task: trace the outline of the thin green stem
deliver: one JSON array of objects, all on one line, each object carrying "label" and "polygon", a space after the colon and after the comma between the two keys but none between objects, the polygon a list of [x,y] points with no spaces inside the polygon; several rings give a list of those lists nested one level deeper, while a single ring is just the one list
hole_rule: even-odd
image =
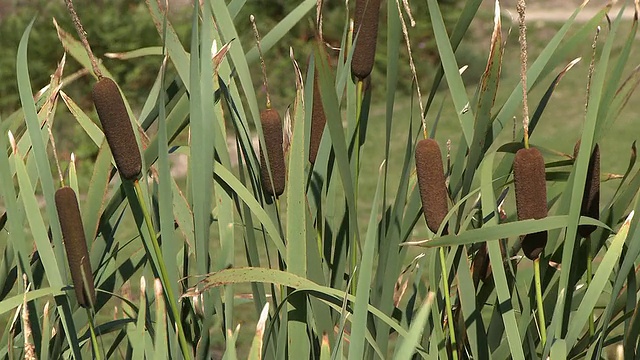
[{"label": "thin green stem", "polygon": [[[587,280],[586,278],[587,290],[591,283],[593,274],[592,265],[593,256],[592,252],[592,248],[591,239],[589,235],[585,240],[586,241],[587,255]],[[593,309],[589,316],[589,333],[590,337],[593,337],[595,333],[595,328],[593,314]]]},{"label": "thin green stem", "polygon": [[147,207],[139,181],[135,181],[134,185],[139,204],[143,213],[146,225],[151,238],[153,249],[158,260],[158,268],[168,301],[175,320],[179,340],[182,353],[184,359],[192,359],[191,355],[180,318],[180,314],[177,305],[177,301],[175,298],[169,278],[167,270],[163,260],[162,252],[157,239],[157,235],[153,226],[150,214]]},{"label": "thin green stem", "polygon": [[448,277],[448,273],[446,265],[446,261],[444,249],[442,246],[440,249],[440,262],[442,270],[442,278],[445,303],[449,327],[449,331],[452,350],[452,356],[454,360],[458,360],[457,346],[454,325],[454,321],[451,302],[449,288]]},{"label": "thin green stem", "polygon": [[534,260],[534,272],[536,296],[538,315],[540,332],[541,344],[541,348],[544,348],[546,341],[546,325],[543,306],[541,285],[540,266],[540,257]]},{"label": "thin green stem", "polygon": [[95,360],[101,360],[101,356],[100,349],[99,347],[94,325],[94,317],[89,308],[86,309],[87,314],[90,332],[91,336],[91,340],[93,351],[93,355]]},{"label": "thin green stem", "polygon": [[[359,163],[360,143],[359,139],[360,135],[360,117],[362,108],[363,88],[363,81],[359,79],[356,83],[356,119],[355,132],[354,155],[355,157],[354,187],[356,203],[356,214],[357,212],[358,187],[359,173]],[[356,242],[357,237],[354,235],[352,238],[354,243],[352,247],[352,268],[355,268],[358,262],[358,244]],[[357,280],[352,283],[352,289],[354,295],[356,292]],[[357,228],[355,231],[359,231]]]}]

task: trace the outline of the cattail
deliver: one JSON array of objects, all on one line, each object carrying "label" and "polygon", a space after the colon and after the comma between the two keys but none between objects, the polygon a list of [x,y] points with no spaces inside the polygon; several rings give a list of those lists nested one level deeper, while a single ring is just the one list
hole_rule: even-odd
[{"label": "cattail", "polygon": [[126,108],[123,100],[116,83],[112,80],[106,77],[101,79],[93,86],[92,96],[104,133],[109,145],[121,177],[127,180],[135,180],[139,178],[141,171],[141,156]]},{"label": "cattail", "polygon": [[354,23],[354,38],[355,42],[351,66],[352,74],[362,81],[365,78],[371,73],[373,66],[375,57],[379,17],[380,0],[356,0]]},{"label": "cattail", "polygon": [[[523,149],[517,151],[514,161],[514,176],[516,200],[517,214],[519,220],[536,219],[546,218],[548,212],[547,203],[545,171],[545,166],[542,154],[535,148]],[[524,253],[529,259],[534,260],[538,258],[543,250],[547,242],[547,230],[535,233],[527,234],[522,237],[522,248]]]},{"label": "cattail", "polygon": [[[93,278],[85,236],[76,195],[73,189],[69,187],[64,187],[57,190],[55,194],[55,201],[62,232],[69,265],[77,299],[79,304],[83,307],[88,308],[91,304],[95,304],[95,291]],[[85,283],[82,272],[88,281]]]},{"label": "cattail", "polygon": [[[438,143],[432,139],[423,139],[418,142],[415,153],[416,167],[418,182],[425,219],[428,227],[432,232],[437,233],[438,230],[448,212],[448,193],[446,185],[441,153]],[[447,233],[446,225],[442,233]]]},{"label": "cattail", "polygon": [[284,192],[285,182],[285,168],[283,148],[283,132],[280,117],[277,111],[273,109],[265,109],[260,115],[265,142],[265,147],[268,155],[271,172],[273,180],[269,181],[270,177],[269,168],[263,153],[262,147],[260,147],[260,156],[262,183],[263,190],[267,193],[273,196],[279,196]]},{"label": "cattail", "polygon": [[[581,208],[580,215],[595,219],[599,218],[600,183],[600,158],[599,145],[596,143],[591,156],[589,162]],[[587,237],[598,228],[594,225],[578,225],[578,233],[583,237]],[[581,142],[579,139],[574,148],[574,158],[577,157]]]},{"label": "cattail", "polygon": [[314,76],[313,99],[311,122],[311,127],[309,151],[309,160],[313,165],[315,162],[326,122],[326,117],[323,106],[318,81],[318,71],[315,71]]}]

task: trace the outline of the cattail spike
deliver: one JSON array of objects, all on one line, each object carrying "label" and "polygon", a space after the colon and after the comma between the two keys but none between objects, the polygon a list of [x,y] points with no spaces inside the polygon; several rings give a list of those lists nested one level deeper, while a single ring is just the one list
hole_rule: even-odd
[{"label": "cattail spike", "polygon": [[[419,188],[423,207],[423,211],[427,225],[433,233],[437,233],[448,212],[448,194],[441,153],[438,143],[432,139],[422,139],[417,144],[415,153],[416,167]],[[447,233],[446,225],[442,234]]]},{"label": "cattail spike", "polygon": [[318,82],[318,72],[317,69],[314,73],[313,102],[312,106],[311,127],[309,153],[309,162],[314,165],[326,123],[326,116],[325,114]]},{"label": "cattail spike", "polygon": [[[597,143],[592,152],[589,162],[582,201],[580,215],[595,219],[599,219],[600,182],[600,155],[599,146]],[[586,238],[590,236],[592,232],[598,228],[594,225],[578,225],[578,232],[581,236]],[[577,158],[581,143],[579,139],[574,148],[574,158]]]},{"label": "cattail spike", "polygon": [[[70,269],[76,295],[79,304],[86,308],[95,303],[95,291],[89,255],[85,238],[83,225],[75,192],[69,187],[64,187],[57,190],[55,194],[55,201]],[[83,276],[83,271],[88,281],[85,283]]]},{"label": "cattail spike", "polygon": [[[514,161],[514,176],[516,199],[516,204],[518,220],[537,219],[545,218],[548,212],[547,203],[545,168],[544,159],[541,153],[535,148],[521,149],[517,151]],[[538,258],[546,245],[547,241],[547,230],[535,233],[527,234],[522,237],[522,248],[524,253],[529,259],[534,260]]]},{"label": "cattail spike", "polygon": [[127,180],[137,180],[140,176],[142,165],[140,152],[136,140],[128,113],[118,87],[114,81],[106,77],[101,79],[94,85],[92,95],[95,106],[106,138],[121,176]]},{"label": "cattail spike", "polygon": [[352,74],[360,80],[366,78],[371,73],[375,58],[379,17],[380,0],[356,0],[354,23],[354,39],[355,41],[351,67]]},{"label": "cattail spike", "polygon": [[[273,196],[279,196],[284,192],[286,172],[284,160],[283,146],[283,132],[280,117],[277,111],[273,109],[266,109],[261,112],[261,121],[265,142],[265,146],[268,156],[270,166],[268,166],[263,152],[263,148],[260,146],[260,156],[262,183],[263,190],[267,193]],[[269,168],[271,169],[272,181],[269,181],[270,177]]]}]

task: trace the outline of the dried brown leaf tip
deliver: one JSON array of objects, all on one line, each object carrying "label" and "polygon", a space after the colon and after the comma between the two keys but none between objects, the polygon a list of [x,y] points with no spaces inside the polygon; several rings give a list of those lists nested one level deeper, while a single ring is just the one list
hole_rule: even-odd
[{"label": "dried brown leaf tip", "polygon": [[[444,220],[448,212],[448,193],[440,149],[438,143],[432,139],[422,139],[417,143],[415,154],[417,178],[423,207],[423,211],[427,225],[432,232],[436,233]],[[442,234],[447,233],[446,225]]]},{"label": "dried brown leaf tip", "polygon": [[[55,194],[55,201],[68,260],[75,291],[78,302],[82,307],[89,308],[91,304],[95,304],[95,291],[92,272],[86,243],[84,230],[76,195],[73,189],[69,187],[64,187],[57,190]],[[83,281],[86,277],[87,282]]]},{"label": "dried brown leaf tip", "polygon": [[[599,219],[600,184],[600,156],[599,145],[596,144],[591,154],[586,177],[584,191],[582,199],[580,215],[595,219]],[[578,225],[578,233],[583,237],[588,237],[598,228],[594,225]],[[574,158],[577,158],[581,143],[579,139],[574,148]]]},{"label": "dried brown leaf tip", "polygon": [[[517,214],[518,220],[539,219],[544,218],[548,215],[546,188],[545,169],[544,159],[540,151],[534,148],[522,149],[517,151],[514,161],[514,176]],[[546,245],[547,241],[547,230],[535,233],[527,234],[522,237],[522,248],[524,253],[529,259],[534,260],[538,258]]]},{"label": "dried brown leaf tip", "polygon": [[142,166],[141,157],[140,153],[129,117],[125,104],[116,83],[111,79],[104,77],[99,80],[93,87],[92,96],[106,138],[121,176],[127,180],[135,180],[139,178]]},{"label": "dried brown leaf tip", "polygon": [[269,170],[263,151],[263,147],[260,147],[260,159],[261,167],[262,187],[265,192],[273,196],[279,196],[284,192],[286,172],[284,159],[283,146],[283,135],[282,124],[278,112],[273,109],[265,109],[260,115],[265,142],[265,146],[268,156],[271,173],[273,177],[271,182]]},{"label": "dried brown leaf tip", "polygon": [[352,74],[360,80],[366,78],[371,72],[374,64],[376,48],[379,17],[380,0],[356,0],[354,23],[354,48],[351,66]]}]

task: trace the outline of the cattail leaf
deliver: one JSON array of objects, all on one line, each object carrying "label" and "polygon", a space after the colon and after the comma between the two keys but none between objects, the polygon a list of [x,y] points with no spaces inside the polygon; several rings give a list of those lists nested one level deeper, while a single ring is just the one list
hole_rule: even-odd
[{"label": "cattail leaf", "polygon": [[[47,279],[52,286],[60,288],[66,284],[66,280],[62,278],[62,274],[52,247],[49,241],[48,232],[39,208],[35,194],[34,188],[32,184],[20,155],[14,154],[14,163],[19,187],[21,191],[20,197],[22,200],[26,217],[43,265]],[[57,223],[57,212],[55,218]]]},{"label": "cattail leaf", "polygon": [[[147,7],[159,34],[163,40],[163,46],[176,69],[187,90],[190,90],[189,64],[190,60],[190,55],[185,51],[175,30],[167,18],[165,18],[165,14],[161,11],[160,6],[158,1],[146,1]],[[166,31],[162,24],[166,24]]]},{"label": "cattail leaf", "polygon": [[40,351],[38,359],[45,360],[49,360],[49,345],[51,338],[51,334],[50,309],[50,303],[51,302],[47,301],[44,307],[42,318],[42,323],[41,340]]},{"label": "cattail leaf", "polygon": [[160,279],[155,279],[154,283],[156,312],[155,321],[155,339],[154,341],[155,345],[154,352],[155,359],[168,359],[167,338],[167,323],[166,308],[164,300],[163,288]]},{"label": "cattail leaf", "polygon": [[410,327],[408,336],[399,346],[401,347],[394,357],[396,359],[405,359],[409,360],[412,359],[415,349],[419,343],[420,338],[427,321],[435,295],[433,292],[430,292],[424,301]]},{"label": "cattail leaf", "polygon": [[489,53],[487,63],[480,80],[477,104],[473,129],[473,139],[469,147],[469,156],[465,168],[465,177],[463,183],[463,193],[467,193],[471,187],[475,172],[485,153],[490,146],[493,139],[487,136],[491,127],[492,120],[492,112],[496,97],[499,85],[501,73],[502,61],[504,51],[503,47],[501,13],[499,2],[496,0],[494,10],[494,26],[491,36]]},{"label": "cattail leaf", "polygon": [[[337,98],[330,81],[333,77],[330,70],[325,50],[316,43],[314,51],[314,58],[317,62],[317,71],[319,71],[320,89],[322,96],[323,106],[328,119],[327,126],[331,138],[331,142],[335,153],[342,185],[344,189],[347,202],[349,217],[349,225],[354,229],[358,229],[358,219],[355,211],[356,207],[356,201],[352,173],[349,164],[348,151],[341,119]],[[349,232],[355,232],[355,242],[359,244],[360,240],[359,231],[354,230]]]},{"label": "cattail leaf", "polygon": [[320,359],[321,360],[331,360],[331,350],[329,340],[327,334],[323,334],[321,342]]},{"label": "cattail leaf", "polygon": [[256,330],[247,359],[250,360],[260,360],[262,357],[262,350],[264,334],[265,326],[268,319],[269,311],[269,303],[266,303],[261,313],[256,326]]},{"label": "cattail leaf", "polygon": [[225,360],[235,360],[238,358],[237,353],[236,344],[240,328],[240,324],[238,324],[234,331],[227,329],[226,344],[226,349],[223,358]]},{"label": "cattail leaf", "polygon": [[[0,134],[0,194],[6,209],[4,215],[7,222],[6,229],[11,237],[12,241],[7,243],[6,248],[10,250],[11,258],[7,256],[7,251],[5,248],[5,257],[2,261],[3,269],[8,269],[3,272],[0,282],[4,286],[8,285],[9,269],[15,260],[17,269],[26,274],[29,279],[33,279],[29,262],[30,249],[27,246],[26,235],[24,231],[25,212],[24,207],[16,191],[12,174],[12,168],[7,151],[7,138],[6,134]],[[18,259],[12,259],[15,251]],[[20,155],[12,154],[14,158]]]},{"label": "cattail leaf", "polygon": [[111,59],[124,60],[128,60],[142,57],[151,56],[163,56],[163,46],[150,46],[148,47],[142,47],[138,49],[127,51],[115,53],[105,53],[104,56]]},{"label": "cattail leaf", "polygon": [[635,212],[632,211],[627,218],[616,235],[612,239],[610,246],[599,265],[581,303],[576,312],[576,316],[569,324],[568,331],[565,339],[568,349],[572,348],[574,343],[578,338],[589,317],[590,317],[600,295],[609,283],[609,279],[616,266],[629,231],[631,221]]},{"label": "cattail leaf", "polygon": [[[165,103],[165,91],[160,91],[158,95],[158,133],[157,137],[158,171],[159,180],[158,183],[158,214],[160,222],[159,226],[162,239],[163,260],[169,270],[168,273],[169,281],[173,284],[179,284],[178,267],[176,257],[181,244],[174,239],[174,221],[173,210],[174,208],[173,179],[170,172],[166,108],[162,105]],[[165,88],[165,74],[167,63],[167,59],[165,56],[158,77],[161,88]],[[176,299],[180,294],[178,288],[174,286],[172,295]],[[167,41],[165,35],[164,40],[164,46],[166,47]],[[164,301],[164,299],[158,300],[156,295],[156,301]],[[163,291],[168,291],[163,286]],[[160,285],[154,284],[154,288]],[[161,341],[166,342],[166,338]],[[161,355],[156,354],[156,356],[165,356]],[[162,307],[165,307],[163,302]]]},{"label": "cattail leaf", "polygon": [[[470,269],[471,266],[466,248],[462,245],[461,250],[461,259],[457,267],[458,291],[458,296],[466,331],[471,353],[476,358],[487,358],[489,354],[488,343],[483,319],[480,315],[482,309],[478,306],[476,296],[476,290]],[[456,322],[457,325],[462,322]]]},{"label": "cattail leaf", "polygon": [[567,359],[567,354],[566,341],[562,339],[557,339],[553,344],[551,348],[550,353],[549,359],[552,360],[562,360]]},{"label": "cattail leaf", "polygon": [[[64,254],[61,231],[54,203],[54,195],[55,191],[53,179],[51,175],[51,165],[48,158],[46,144],[43,138],[43,132],[34,101],[29,74],[27,52],[29,36],[33,22],[33,20],[23,34],[19,46],[16,67],[18,86],[21,103],[24,113],[28,133],[32,143],[32,154],[35,159],[43,195],[46,201],[46,214],[50,221],[52,240],[54,248],[51,254],[53,263],[57,265],[49,270],[56,271],[57,274],[50,274],[47,270],[47,276],[51,275],[52,285],[57,286],[66,283],[66,272],[60,273],[57,264],[64,264]],[[42,236],[40,245],[43,246],[45,241],[50,249],[48,232],[39,228],[41,223],[37,223],[36,229],[32,229],[34,237]],[[40,214],[38,206],[29,210],[25,209],[28,215],[29,223],[33,224],[31,220],[38,221],[36,216],[29,213],[35,209]],[[23,199],[32,197],[35,202],[35,196],[31,190],[25,195],[25,188],[20,187]],[[21,159],[15,159],[16,164],[24,165]],[[26,182],[31,185],[30,180],[25,178]]]},{"label": "cattail leaf", "polygon": [[[262,140],[262,129],[259,124],[260,115],[258,103],[250,73],[249,64],[258,59],[257,48],[255,53],[256,57],[253,61],[249,60],[245,55],[241,46],[231,46],[226,57],[234,64],[240,84],[239,85],[246,97],[246,102],[248,105],[250,114],[259,136]],[[240,38],[224,0],[212,0],[204,6],[210,6],[214,18],[221,38],[222,42],[226,43],[234,39]],[[261,41],[261,45],[264,52],[270,48],[266,36]],[[311,0],[306,1],[313,3]],[[191,56],[195,56],[192,52]]]},{"label": "cattail leaf", "polygon": [[111,162],[112,158],[107,143],[103,142],[93,165],[93,173],[91,177],[89,188],[86,194],[86,198],[84,203],[81,207],[82,211],[83,227],[85,230],[85,236],[88,248],[91,249],[91,264],[99,264],[107,246],[105,241],[94,241],[98,232],[99,225],[105,199],[109,184],[109,174],[112,168]]},{"label": "cattail leaf", "polygon": [[468,106],[469,100],[460,74],[458,71],[459,67],[454,54],[440,10],[439,6],[436,0],[427,0],[435,39],[437,43],[439,52],[442,62],[446,79],[449,86],[450,92],[467,146],[471,146],[473,136],[474,115],[472,110],[464,111]]},{"label": "cattail leaf", "polygon": [[[554,229],[559,229],[567,226],[568,216],[564,215],[556,215],[537,220],[526,220],[502,224],[491,227],[485,227],[464,231],[456,235],[448,235],[429,240],[425,240],[414,242],[406,242],[405,245],[417,245],[425,247],[435,247],[461,245],[477,242],[487,241],[487,239],[494,239],[507,238],[524,234]],[[579,224],[584,225],[596,225],[600,227],[607,227],[607,225],[599,221],[589,218],[580,218]]]},{"label": "cattail leaf", "polygon": [[[619,87],[621,86],[620,82],[622,75],[629,63],[629,58],[637,35],[638,27],[638,14],[636,13],[632,21],[632,25],[626,38],[622,46],[617,55],[617,60],[608,73],[606,81],[603,85],[603,90],[598,109],[598,122],[595,131],[595,141],[598,141],[604,135],[603,128],[610,127],[615,119],[619,118],[616,113],[617,109],[612,106],[614,99],[618,94]],[[626,3],[619,12],[616,21],[619,23],[626,7]],[[636,2],[635,6],[639,6]]]},{"label": "cattail leaf", "polygon": [[[261,39],[261,48],[264,54],[266,53],[286,35],[291,31],[291,29],[305,17],[311,9],[315,8],[316,0],[303,0],[297,7],[292,10],[270,31]],[[243,58],[246,57],[246,61],[248,64],[252,64],[259,60],[258,48],[254,45],[246,54]],[[227,6],[222,3],[218,3],[219,0],[212,1],[212,7],[215,8],[222,4],[225,9]],[[233,25],[231,25],[233,30]]]},{"label": "cattail leaf", "polygon": [[[499,311],[502,318],[511,356],[515,359],[524,359],[523,344],[515,314],[514,305],[504,267],[499,265],[503,263],[502,253],[498,242],[488,240],[495,240],[508,237],[504,236],[494,237],[493,236],[484,238],[487,244],[490,262],[497,265],[492,267],[492,272],[498,300],[502,304],[508,304],[503,311]],[[497,213],[496,201],[492,183],[492,172],[495,153],[491,153],[486,156],[481,166],[481,185],[482,205],[482,210],[484,214]],[[497,217],[493,217],[492,219],[485,223],[481,229],[487,229],[491,230],[499,227]]]},{"label": "cattail leaf", "polygon": [[264,209],[247,188],[227,169],[218,163],[215,163],[214,172],[216,177],[216,181],[222,182],[234,190],[234,191],[242,201],[246,204],[256,217],[262,224],[274,243],[276,247],[281,254],[286,254],[286,248],[283,240],[280,235],[278,229]]},{"label": "cattail leaf", "polygon": [[[53,22],[56,29],[58,38],[63,46],[66,52],[70,55],[94,76],[92,65],[88,55],[80,41],[76,39],[69,33],[62,29],[53,17]],[[113,78],[113,76],[106,68],[103,64],[99,62],[98,66],[104,77]]]},{"label": "cattail leaf", "polygon": [[[344,299],[350,302],[354,302],[357,297],[334,288],[319,285],[309,280],[287,272],[279,270],[262,268],[246,267],[248,268],[239,268],[225,269],[208,275],[202,279],[204,285],[204,290],[213,287],[228,284],[235,284],[251,282],[260,283],[271,283],[293,288],[299,291],[305,291],[311,296],[315,296],[314,293],[324,294],[329,296],[318,296],[321,300],[340,312],[341,307]],[[398,322],[371,305],[367,305],[366,309],[370,314],[383,320],[395,331],[402,337],[406,337],[408,333]],[[351,313],[352,310],[345,308],[346,313]],[[352,317],[348,317],[347,320],[352,321]]]},{"label": "cattail leaf", "polygon": [[80,194],[79,190],[77,174],[76,166],[75,162],[75,154],[71,152],[71,157],[69,163],[69,186],[73,189],[76,194]]},{"label": "cattail leaf", "polygon": [[[611,29],[601,53],[592,79],[585,122],[581,139],[581,147],[571,176],[568,182],[571,183],[571,191],[565,191],[560,201],[563,208],[568,210],[568,225],[563,247],[561,264],[566,268],[570,268],[574,258],[574,248],[576,244],[577,229],[580,216],[581,200],[584,190],[585,181],[591,151],[593,147],[594,139],[597,135],[595,132],[598,126],[604,119],[598,117],[600,104],[606,84],[608,65],[616,36],[617,31],[621,22],[619,18],[613,22]],[[559,289],[567,292],[566,299],[572,299],[573,289],[570,285],[569,271],[560,272]],[[569,314],[564,312],[563,317],[552,321],[559,321],[563,329],[569,320]],[[559,298],[555,306],[564,307],[564,303]],[[572,341],[567,341],[567,346],[573,346]],[[620,12],[619,17],[623,14]]]},{"label": "cattail leaf", "polygon": [[[449,40],[454,53],[457,49],[468,29],[472,21],[476,16],[478,10],[483,0],[470,0],[465,2],[464,7],[458,15],[458,19],[452,32]],[[425,111],[429,110],[434,99],[437,93],[444,74],[442,64],[439,64],[439,66],[433,80],[425,107]],[[427,114],[422,114],[425,118]]]},{"label": "cattail leaf", "polygon": [[43,288],[29,291],[26,295],[22,294],[15,295],[11,297],[6,298],[0,302],[0,314],[5,314],[18,308],[23,302],[26,299],[27,302],[47,297],[51,297],[64,295],[62,288],[57,289],[52,287],[47,287]]},{"label": "cattail leaf", "polygon": [[[305,121],[304,100],[304,86],[300,71],[291,51],[292,60],[296,77],[296,96],[293,109],[293,136],[290,155],[288,172],[286,229],[287,251],[286,255],[287,271],[302,277],[307,277],[307,219],[308,209],[305,194],[305,166],[306,160],[304,142]],[[289,314],[288,331],[289,354],[294,357],[300,354],[307,354],[310,350],[310,345],[307,333],[307,300],[305,294],[298,294],[298,296],[291,296],[288,307]]]},{"label": "cattail leaf", "polygon": [[[560,82],[568,72],[570,70],[582,59],[580,58],[576,58],[567,64],[558,74],[554,79],[547,89],[537,106],[530,120],[529,125],[529,132],[533,133],[541,117],[543,112],[548,104],[553,94]],[[518,135],[518,139],[524,139],[523,131],[520,131]]]},{"label": "cattail leaf", "polygon": [[[220,241],[220,252],[213,264],[215,270],[235,266],[236,241],[235,228],[235,206],[233,193],[219,183],[214,181],[214,200],[216,205],[218,228],[218,234]],[[213,143],[215,147],[216,155],[222,165],[232,170],[233,166],[229,153],[225,115],[225,110],[223,106],[223,101],[214,101],[207,110],[215,113],[215,120],[212,125],[214,137]],[[204,295],[203,304],[206,308],[215,308],[217,313],[224,313],[225,328],[232,328],[236,320],[234,314],[235,307],[222,305],[234,302],[234,286],[230,285],[223,290],[224,297],[214,292],[208,296]],[[231,77],[231,71],[229,62],[226,56],[234,41],[225,43],[220,49],[215,49],[212,44],[211,54],[214,76],[211,85],[214,94],[222,90],[221,78]],[[213,44],[223,44],[219,32],[213,31]],[[204,9],[207,14],[206,18],[212,18],[210,10]],[[208,319],[203,326],[209,326]]]},{"label": "cattail leaf", "polygon": [[[567,34],[575,22],[578,15],[584,8],[587,2],[583,2],[563,24],[528,68],[527,73],[527,84],[530,91],[551,71],[556,67],[559,62],[565,62],[571,51],[575,51],[575,48],[590,42],[593,35],[593,31],[606,15],[607,9],[603,7],[600,11],[593,16],[589,21],[585,23],[560,46],[560,44]],[[510,120],[522,102],[522,87],[519,83],[511,93],[496,116],[496,118],[503,121],[493,121],[493,138],[497,137],[505,127],[510,128],[511,122],[506,120]]]},{"label": "cattail leaf", "polygon": [[[132,359],[137,360],[145,360],[145,346],[147,331],[146,326],[147,308],[148,306],[146,294],[146,283],[145,278],[143,275],[140,279],[140,291],[138,311],[136,316],[135,337],[132,332],[129,333],[130,341],[133,351]],[[149,357],[153,358],[152,354],[148,354]]]},{"label": "cattail leaf", "polygon": [[601,132],[603,137],[608,132],[615,122],[620,116],[640,83],[640,65],[633,69],[633,70],[618,88],[610,106],[610,110],[607,118],[601,127]]},{"label": "cattail leaf", "polygon": [[356,297],[358,300],[354,306],[354,314],[351,331],[349,350],[349,360],[358,359],[362,359],[364,354],[365,346],[365,334],[367,323],[367,307],[369,303],[370,290],[372,274],[372,268],[368,265],[373,262],[376,246],[378,213],[380,208],[380,198],[382,191],[382,186],[381,175],[385,166],[384,161],[379,168],[379,175],[370,215],[369,223],[361,258],[357,272],[357,284]]},{"label": "cattail leaf", "polygon": [[95,144],[99,147],[102,143],[104,139],[104,135],[100,129],[86,114],[77,104],[74,100],[69,97],[64,91],[61,91],[60,94],[63,100],[67,107],[78,123]]}]

